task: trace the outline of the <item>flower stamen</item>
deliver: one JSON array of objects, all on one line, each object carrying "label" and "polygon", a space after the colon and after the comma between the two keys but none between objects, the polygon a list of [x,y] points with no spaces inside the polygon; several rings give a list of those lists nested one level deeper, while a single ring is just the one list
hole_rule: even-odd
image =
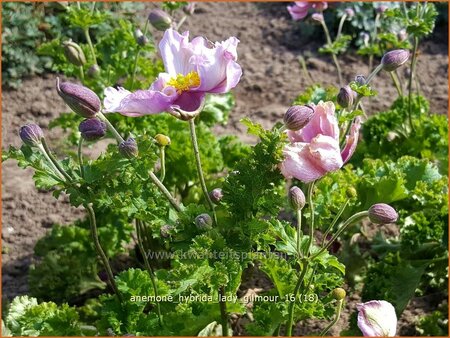
[{"label": "flower stamen", "polygon": [[166,84],[173,87],[177,90],[178,94],[180,94],[184,91],[187,91],[193,88],[199,87],[201,82],[200,77],[198,73],[194,71],[192,71],[185,75],[181,74],[177,74],[176,77],[171,78]]}]

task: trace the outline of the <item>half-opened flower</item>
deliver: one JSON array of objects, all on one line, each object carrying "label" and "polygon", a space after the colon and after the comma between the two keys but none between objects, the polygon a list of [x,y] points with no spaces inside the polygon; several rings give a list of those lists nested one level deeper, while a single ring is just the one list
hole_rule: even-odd
[{"label": "half-opened flower", "polygon": [[305,18],[308,14],[309,9],[315,9],[319,11],[324,11],[327,7],[327,3],[325,2],[306,2],[308,1],[302,2],[298,1],[293,3],[295,4],[287,7],[288,10],[293,20],[301,20]]},{"label": "half-opened flower", "polygon": [[206,93],[225,93],[236,86],[240,79],[242,72],[240,65],[236,62],[237,58],[237,46],[239,42],[238,38],[232,37],[223,42],[211,43],[201,36],[189,41],[189,31],[181,34],[172,29],[167,29],[159,45],[160,53],[162,57],[166,72],[160,74],[148,90],[139,90],[133,93],[123,88],[116,89],[112,87],[105,88],[104,109],[109,112],[117,112],[129,116],[140,116],[159,113],[167,111],[176,115],[181,111],[188,112],[195,112],[201,107]]},{"label": "half-opened flower", "polygon": [[357,304],[358,315],[357,324],[364,336],[369,336],[373,337],[378,336],[395,336],[397,323],[397,318],[394,307],[389,302],[382,300],[380,301],[374,300],[364,303]]},{"label": "half-opened flower", "polygon": [[314,115],[308,124],[303,128],[297,131],[287,130],[288,137],[291,143],[284,148],[283,153],[285,158],[280,167],[282,173],[285,177],[290,178],[294,177],[306,183],[317,179],[328,173],[339,169],[349,160],[355,151],[358,140],[361,123],[358,116],[353,123],[349,133],[346,137],[346,143],[341,151],[339,141],[339,128],[337,119],[335,115],[335,105],[331,102],[321,102],[314,107]]}]

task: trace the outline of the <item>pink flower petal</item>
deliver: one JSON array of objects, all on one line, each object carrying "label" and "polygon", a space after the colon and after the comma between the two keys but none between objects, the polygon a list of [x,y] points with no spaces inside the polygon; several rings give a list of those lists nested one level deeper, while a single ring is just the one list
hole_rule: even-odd
[{"label": "pink flower petal", "polygon": [[364,336],[369,336],[373,337],[380,336],[395,336],[397,323],[397,318],[394,307],[389,302],[381,300],[381,301],[374,300],[365,303],[357,304],[358,315],[357,324]]},{"label": "pink flower petal", "polygon": [[352,124],[350,132],[346,137],[346,143],[343,150],[341,151],[341,155],[344,163],[348,162],[349,161],[355,150],[357,145],[359,136],[359,132],[361,125],[361,120],[358,116]]}]

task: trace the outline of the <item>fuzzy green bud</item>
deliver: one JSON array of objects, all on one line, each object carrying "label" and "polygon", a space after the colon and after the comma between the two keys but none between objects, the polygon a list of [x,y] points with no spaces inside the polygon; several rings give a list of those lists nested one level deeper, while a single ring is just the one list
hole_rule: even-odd
[{"label": "fuzzy green bud", "polygon": [[63,44],[64,54],[70,62],[76,66],[82,66],[86,63],[86,59],[83,51],[79,45],[74,42],[70,40],[63,42]]},{"label": "fuzzy green bud", "polygon": [[208,214],[204,213],[199,215],[195,218],[195,224],[198,230],[205,230],[211,228],[213,223],[212,219]]},{"label": "fuzzy green bud", "polygon": [[134,158],[138,156],[138,148],[137,143],[134,138],[130,137],[125,141],[121,142],[119,145],[119,153],[124,157],[130,159]]},{"label": "fuzzy green bud", "polygon": [[166,146],[170,145],[171,141],[169,137],[165,135],[161,134],[157,134],[155,137],[155,139],[159,146],[165,147]]},{"label": "fuzzy green bud", "polygon": [[148,17],[148,20],[151,25],[158,30],[163,31],[171,27],[172,21],[171,17],[165,12],[159,9],[156,9],[151,11]]},{"label": "fuzzy green bud", "polygon": [[290,188],[288,195],[289,202],[292,209],[296,211],[299,210],[303,209],[303,206],[304,208],[306,202],[304,193],[303,192],[299,187],[295,186],[294,186]]},{"label": "fuzzy green bud", "polygon": [[335,288],[332,292],[332,297],[336,300],[341,300],[345,299],[346,295],[346,291],[342,288]]},{"label": "fuzzy green bud", "polygon": [[383,70],[390,72],[391,72],[398,68],[407,62],[411,53],[407,50],[403,49],[400,49],[396,50],[390,51],[386,53],[383,55],[381,62]]},{"label": "fuzzy green bud", "polygon": [[352,199],[350,198],[355,198],[357,196],[357,192],[355,188],[354,187],[350,187],[346,189],[346,194],[347,198]]},{"label": "fuzzy green bud", "polygon": [[58,77],[57,79],[56,88],[58,93],[67,105],[76,113],[81,116],[85,118],[92,118],[100,111],[101,107],[101,102],[98,96],[93,91],[86,87],[68,82],[64,82],[60,83]]},{"label": "fuzzy green bud", "polygon": [[19,135],[23,142],[27,145],[31,147],[38,147],[43,142],[41,141],[44,137],[44,134],[41,128],[36,124],[29,124],[22,126],[19,131]]},{"label": "fuzzy green bud", "polygon": [[371,206],[368,211],[369,217],[369,218],[373,223],[380,224],[384,224],[396,222],[398,218],[398,214],[395,209],[390,206],[390,205],[382,203],[378,203]]}]

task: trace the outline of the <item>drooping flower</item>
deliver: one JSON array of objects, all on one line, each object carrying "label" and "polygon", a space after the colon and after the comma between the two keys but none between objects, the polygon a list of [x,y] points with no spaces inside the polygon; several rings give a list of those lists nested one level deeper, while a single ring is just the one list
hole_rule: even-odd
[{"label": "drooping flower", "polygon": [[237,46],[239,42],[238,38],[232,37],[223,42],[216,42],[210,47],[208,41],[202,37],[197,37],[189,42],[189,31],[181,34],[172,29],[167,29],[159,45],[159,49],[163,60],[166,72],[160,74],[148,90],[139,90],[133,93],[123,88],[117,88],[109,87],[105,89],[104,107],[107,112],[118,112],[127,116],[140,116],[159,113],[167,111],[179,117],[180,112],[195,112],[202,106],[206,93],[226,93],[237,85],[242,74],[241,66],[237,63]]},{"label": "drooping flower", "polygon": [[294,2],[294,5],[287,6],[287,8],[293,20],[301,20],[305,18],[308,14],[309,9],[311,9],[311,8],[316,10],[321,11],[325,10],[328,6],[326,2],[305,2],[297,1],[299,2]]},{"label": "drooping flower", "polygon": [[358,315],[357,324],[364,336],[369,336],[373,337],[378,336],[395,336],[397,323],[397,318],[394,307],[389,302],[382,300],[380,301],[374,300],[364,303],[357,304]]},{"label": "drooping flower", "polygon": [[306,183],[317,179],[328,173],[339,169],[349,160],[355,151],[358,140],[361,123],[359,117],[355,119],[346,138],[346,143],[341,151],[339,144],[339,128],[337,119],[335,115],[335,105],[331,102],[321,102],[314,107],[314,115],[310,122],[303,128],[298,131],[287,130],[287,134],[291,143],[284,148],[283,153],[285,158],[280,167],[282,173],[285,177],[290,178],[294,177]]}]

